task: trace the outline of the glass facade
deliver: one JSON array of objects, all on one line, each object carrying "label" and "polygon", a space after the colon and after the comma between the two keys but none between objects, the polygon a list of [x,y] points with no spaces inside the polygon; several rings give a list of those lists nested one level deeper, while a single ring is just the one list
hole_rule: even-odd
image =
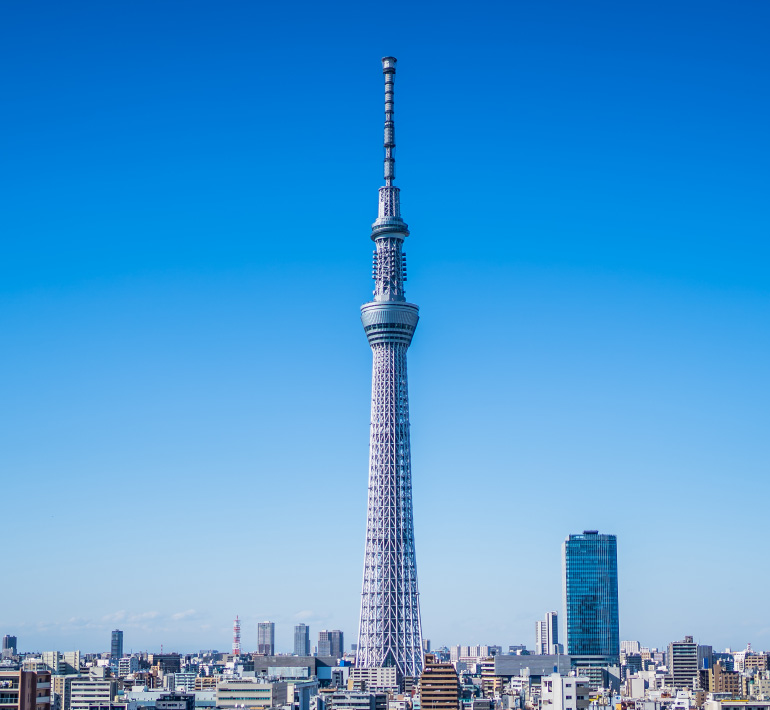
[{"label": "glass facade", "polygon": [[[111,659],[116,662],[123,656],[123,630],[113,630],[111,637]],[[75,672],[79,672],[79,668],[78,670]]]},{"label": "glass facade", "polygon": [[568,654],[579,656],[603,656],[610,660],[619,657],[619,629],[617,563],[617,545],[616,536],[611,534],[600,534],[596,531],[586,531],[581,534],[570,535],[564,543],[564,587]]}]

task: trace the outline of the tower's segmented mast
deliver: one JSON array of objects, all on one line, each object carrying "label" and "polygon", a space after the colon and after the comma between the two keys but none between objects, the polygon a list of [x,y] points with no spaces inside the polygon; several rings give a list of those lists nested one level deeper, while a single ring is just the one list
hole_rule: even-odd
[{"label": "tower's segmented mast", "polygon": [[373,271],[375,286],[373,300],[362,307],[361,317],[373,356],[367,532],[357,657],[356,664],[361,667],[395,667],[399,677],[418,677],[423,667],[422,642],[413,523],[407,373],[406,354],[419,318],[417,306],[405,301],[406,263],[402,248],[409,231],[400,214],[400,192],[393,183],[395,175],[394,83],[396,58],[386,56],[382,61],[385,81],[384,186],[380,188],[378,216],[372,227],[371,237],[375,244]]}]

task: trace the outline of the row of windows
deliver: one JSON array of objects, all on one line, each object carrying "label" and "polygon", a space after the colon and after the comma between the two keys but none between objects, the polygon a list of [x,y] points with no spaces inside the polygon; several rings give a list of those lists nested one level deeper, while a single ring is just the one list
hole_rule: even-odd
[{"label": "row of windows", "polygon": [[365,331],[368,332],[374,330],[392,329],[411,330],[413,329],[413,326],[407,324],[397,323],[381,323],[377,324],[373,324],[365,327]]}]

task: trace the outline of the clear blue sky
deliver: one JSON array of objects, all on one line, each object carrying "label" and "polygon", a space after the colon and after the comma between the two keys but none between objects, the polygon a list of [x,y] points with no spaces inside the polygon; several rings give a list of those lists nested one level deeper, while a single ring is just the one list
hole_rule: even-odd
[{"label": "clear blue sky", "polygon": [[357,314],[371,293],[369,230],[381,181],[382,55],[397,55],[398,180],[410,229],[408,294],[423,314],[410,354],[415,514],[424,632],[435,643],[533,643],[534,621],[561,604],[560,545],[567,534],[593,528],[618,534],[621,636],[660,646],[687,633],[715,646],[770,648],[770,618],[755,593],[770,584],[765,535],[770,453],[769,315],[770,5],[762,2],[251,2],[4,2],[0,32],[4,103],[0,281],[0,459],[4,580],[0,589],[0,633],[16,633],[22,649],[108,650],[110,628],[124,628],[126,650],[229,648],[233,616],[242,615],[244,648],[256,647],[256,621],[274,619],[279,650],[290,650],[292,624],[344,629],[347,644],[355,640],[364,542],[371,356]]}]

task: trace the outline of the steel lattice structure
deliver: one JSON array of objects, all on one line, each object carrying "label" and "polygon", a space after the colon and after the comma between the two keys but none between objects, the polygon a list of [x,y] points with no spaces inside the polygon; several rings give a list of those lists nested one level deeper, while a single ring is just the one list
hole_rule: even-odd
[{"label": "steel lattice structure", "polygon": [[409,231],[401,218],[399,188],[393,185],[395,174],[395,137],[393,117],[393,89],[396,59],[387,57],[382,60],[385,83],[385,186],[380,188],[378,216],[372,227],[372,239],[375,243],[373,264],[374,300],[362,306],[362,321],[373,355],[367,530],[360,620],[356,664],[360,667],[396,666],[399,677],[419,677],[423,667],[422,642],[413,523],[407,372],[407,351],[419,318],[417,306],[405,301],[406,261],[402,248]]}]

